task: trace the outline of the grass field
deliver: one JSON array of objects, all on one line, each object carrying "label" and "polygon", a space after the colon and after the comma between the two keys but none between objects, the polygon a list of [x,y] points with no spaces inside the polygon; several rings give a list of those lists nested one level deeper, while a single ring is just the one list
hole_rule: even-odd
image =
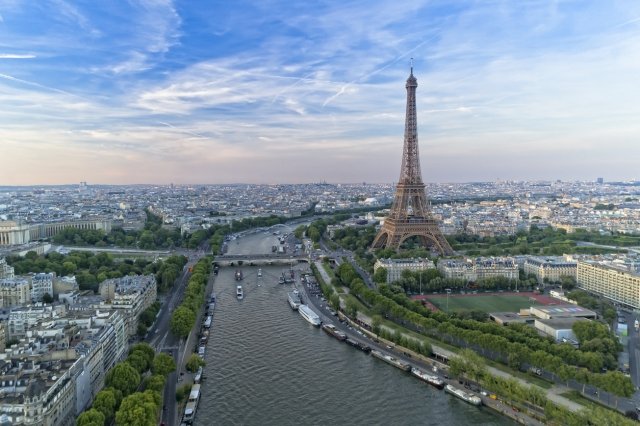
[{"label": "grass field", "polygon": [[[527,296],[511,295],[475,295],[471,296],[449,296],[448,308],[450,312],[457,312],[475,310],[486,312],[517,312],[522,308],[526,308],[539,303],[533,302]],[[437,296],[435,297],[429,297],[428,300],[441,310],[446,312],[447,308],[447,296]]]}]

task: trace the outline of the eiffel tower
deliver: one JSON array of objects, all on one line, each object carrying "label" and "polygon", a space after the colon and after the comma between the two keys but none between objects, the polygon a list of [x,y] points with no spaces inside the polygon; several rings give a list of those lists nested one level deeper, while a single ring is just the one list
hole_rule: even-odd
[{"label": "eiffel tower", "polygon": [[431,247],[438,250],[442,255],[453,255],[453,250],[443,235],[431,213],[421,175],[418,148],[416,106],[416,96],[417,80],[413,74],[413,66],[406,82],[407,98],[403,154],[401,171],[391,211],[373,242],[372,248],[393,248],[398,250],[404,241],[410,237],[417,236],[425,247]]}]

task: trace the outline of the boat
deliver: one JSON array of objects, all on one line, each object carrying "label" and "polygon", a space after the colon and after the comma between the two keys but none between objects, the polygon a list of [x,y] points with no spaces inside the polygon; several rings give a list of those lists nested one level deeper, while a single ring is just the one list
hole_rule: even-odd
[{"label": "boat", "polygon": [[288,301],[290,305],[293,310],[298,310],[299,307],[302,303],[300,297],[299,291],[295,288],[294,290],[288,293]]},{"label": "boat", "polygon": [[257,275],[258,277],[262,277],[262,269],[258,269]]},{"label": "boat", "polygon": [[194,383],[199,384],[202,378],[203,368],[201,367],[203,366],[199,367],[195,376],[194,377]]},{"label": "boat", "polygon": [[279,284],[283,284],[285,283],[285,279],[284,276],[281,276],[279,279]]},{"label": "boat", "polygon": [[376,350],[372,350],[371,355],[388,363],[404,371],[408,371],[412,368],[409,364],[402,361],[396,358]]},{"label": "boat", "polygon": [[237,288],[236,293],[238,301],[243,299],[243,289],[241,285],[238,285]]},{"label": "boat", "polygon": [[300,304],[298,310],[302,317],[310,323],[315,326],[320,326],[321,322],[320,317],[308,306],[304,304]]},{"label": "boat", "polygon": [[478,406],[482,404],[481,398],[471,393],[455,387],[449,384],[445,385],[445,391],[473,405]]},{"label": "boat", "polygon": [[340,341],[344,341],[347,337],[345,333],[339,330],[332,324],[322,324],[322,329],[328,334],[333,337],[334,337]]},{"label": "boat", "polygon": [[212,322],[212,318],[211,316],[207,316],[203,326],[204,326],[205,329],[209,329],[211,326]]},{"label": "boat", "polygon": [[215,302],[211,302],[213,303],[209,303],[207,307],[207,315],[209,315],[209,316],[213,314],[215,307]]},{"label": "boat", "polygon": [[200,393],[200,384],[194,384],[191,389],[187,402],[183,418],[183,422],[187,424],[192,424],[195,417],[196,412],[199,401]]},{"label": "boat", "polygon": [[411,370],[411,374],[415,376],[433,386],[439,389],[443,389],[445,384],[443,380],[441,380],[438,376],[429,374],[420,369],[414,367]]},{"label": "boat", "polygon": [[212,292],[210,295],[209,299],[209,303],[215,303],[216,301],[216,297],[215,292]]},{"label": "boat", "polygon": [[348,344],[354,347],[363,351],[363,352],[367,353],[371,352],[371,348],[369,346],[354,339],[348,338],[346,338],[345,341]]},{"label": "boat", "polygon": [[243,279],[243,275],[241,270],[236,270],[235,275],[235,280],[237,281],[241,281]]}]

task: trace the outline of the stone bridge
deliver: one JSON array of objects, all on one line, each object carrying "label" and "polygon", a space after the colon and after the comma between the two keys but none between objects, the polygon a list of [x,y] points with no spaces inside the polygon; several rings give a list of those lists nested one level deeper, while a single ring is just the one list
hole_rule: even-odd
[{"label": "stone bridge", "polygon": [[308,263],[308,257],[304,255],[272,254],[241,254],[237,255],[219,255],[215,257],[214,264],[221,266],[260,265],[290,265],[293,263]]}]

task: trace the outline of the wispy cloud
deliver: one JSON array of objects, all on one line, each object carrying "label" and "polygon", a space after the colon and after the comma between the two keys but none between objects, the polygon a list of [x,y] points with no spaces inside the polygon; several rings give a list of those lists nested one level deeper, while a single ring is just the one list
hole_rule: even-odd
[{"label": "wispy cloud", "polygon": [[0,53],[0,59],[31,59],[36,58],[36,56],[32,54],[18,54]]},{"label": "wispy cloud", "polygon": [[[640,66],[639,6],[629,2],[606,4],[593,0],[579,3],[524,0],[519,2],[407,1],[400,7],[389,1],[355,2],[296,2],[273,0],[251,3],[227,3],[213,10],[198,3],[144,0],[123,2],[118,10],[100,3],[76,3],[54,0],[32,10],[18,1],[2,11],[5,24],[0,25],[0,73],[0,138],[16,159],[31,170],[0,169],[0,182],[18,181],[23,176],[52,176],[60,181],[94,180],[128,182],[172,181],[199,182],[280,181],[395,181],[400,163],[409,57],[415,57],[415,74],[418,79],[418,122],[425,181],[507,178],[572,177],[585,178],[618,159],[620,165],[597,174],[624,177],[636,172],[630,158],[640,159],[637,147],[640,86],[635,83]],[[56,163],[28,159],[34,148]],[[565,160],[580,151],[580,164]]]}]

